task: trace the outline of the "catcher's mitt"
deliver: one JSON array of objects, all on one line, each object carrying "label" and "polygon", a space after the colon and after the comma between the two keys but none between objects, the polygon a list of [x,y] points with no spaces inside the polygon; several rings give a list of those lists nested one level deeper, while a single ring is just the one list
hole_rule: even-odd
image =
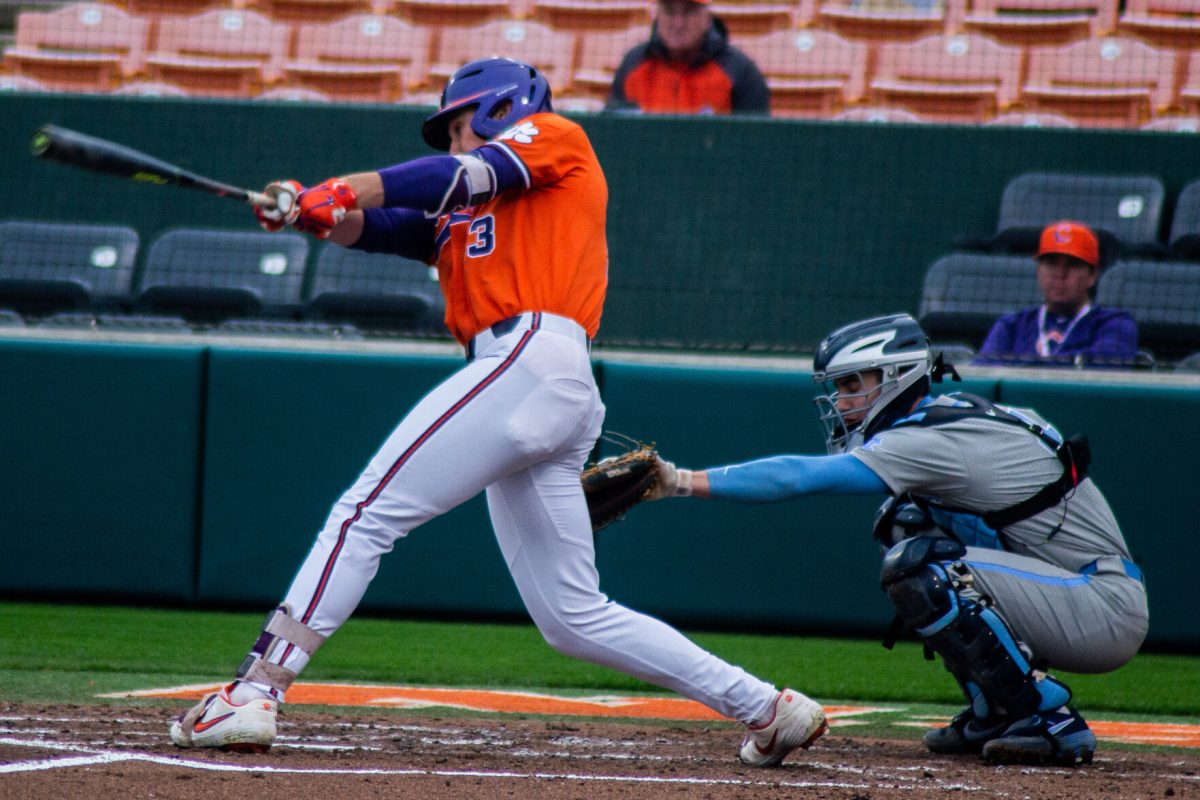
[{"label": "catcher's mitt", "polygon": [[635,443],[635,448],[621,454],[606,458],[585,468],[581,474],[581,480],[588,506],[593,530],[597,531],[620,519],[633,507],[647,498],[658,483],[657,452],[653,445]]}]

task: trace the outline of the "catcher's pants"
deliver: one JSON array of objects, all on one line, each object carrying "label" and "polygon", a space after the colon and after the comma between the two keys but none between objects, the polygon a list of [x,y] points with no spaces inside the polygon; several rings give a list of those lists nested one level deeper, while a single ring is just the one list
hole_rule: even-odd
[{"label": "catcher's pants", "polygon": [[[699,701],[724,715],[748,723],[767,713],[775,700],[776,688],[706,652],[667,625],[610,601],[599,589],[591,526],[578,474],[601,430],[605,410],[593,380],[586,333],[575,322],[548,314],[526,313],[479,336],[472,344],[473,361],[425,396],[398,425],[355,483],[337,502],[285,598],[291,615],[323,635],[330,635],[351,615],[377,571],[380,555],[390,551],[397,539],[486,489],[491,519],[502,552],[525,605],[546,640],[562,653],[605,665]],[[271,654],[270,658],[299,673],[308,658],[300,649],[288,647]]]}]

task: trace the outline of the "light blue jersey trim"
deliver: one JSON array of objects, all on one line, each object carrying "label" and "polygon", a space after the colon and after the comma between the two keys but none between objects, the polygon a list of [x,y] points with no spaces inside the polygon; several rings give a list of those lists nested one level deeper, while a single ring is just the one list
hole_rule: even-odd
[{"label": "light blue jersey trim", "polygon": [[1009,575],[1035,583],[1068,587],[1074,587],[1088,584],[1091,580],[1090,575],[1079,575],[1066,578],[1044,575],[1003,565],[964,559],[963,562],[973,570],[984,572],[991,572]]}]

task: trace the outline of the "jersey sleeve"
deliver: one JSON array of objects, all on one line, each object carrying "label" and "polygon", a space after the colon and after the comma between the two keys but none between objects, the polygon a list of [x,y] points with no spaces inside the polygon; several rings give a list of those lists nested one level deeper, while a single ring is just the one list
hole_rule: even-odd
[{"label": "jersey sleeve", "polygon": [[880,432],[849,454],[861,461],[883,480],[893,493],[915,492],[926,495],[957,495],[969,487],[968,463],[956,440],[935,429],[916,427],[901,427]]},{"label": "jersey sleeve", "polygon": [[581,127],[575,123],[552,113],[540,113],[522,120],[487,143],[480,149],[497,151],[510,163],[520,176],[526,190],[557,183],[573,169],[580,165],[591,154],[591,146]]}]

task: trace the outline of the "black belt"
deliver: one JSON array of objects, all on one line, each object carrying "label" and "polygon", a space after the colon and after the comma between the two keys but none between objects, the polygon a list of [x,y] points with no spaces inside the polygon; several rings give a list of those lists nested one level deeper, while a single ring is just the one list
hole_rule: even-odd
[{"label": "black belt", "polygon": [[[497,339],[509,333],[514,329],[521,319],[521,315],[517,315],[512,317],[504,319],[490,326],[491,332]],[[474,354],[475,336],[466,345],[466,357],[468,361],[473,360]]]}]

